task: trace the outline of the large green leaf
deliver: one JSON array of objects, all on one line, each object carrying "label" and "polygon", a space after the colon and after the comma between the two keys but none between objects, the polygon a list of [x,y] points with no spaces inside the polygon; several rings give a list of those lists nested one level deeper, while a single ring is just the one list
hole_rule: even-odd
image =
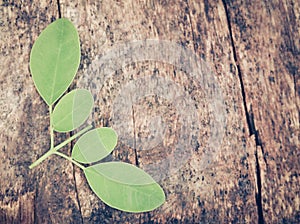
[{"label": "large green leaf", "polygon": [[115,182],[131,185],[144,185],[151,184],[156,182],[151,176],[141,169],[131,164],[122,162],[107,162],[103,163],[100,163],[95,166],[91,167],[96,167],[97,171],[101,173],[105,178],[110,179]]},{"label": "large green leaf", "polygon": [[77,161],[83,163],[90,163],[98,161],[104,158],[112,152],[115,147],[117,143],[117,135],[115,131],[113,129],[105,127],[101,127],[103,128],[98,128],[90,131],[85,134],[79,138],[74,147],[72,151],[72,158]]},{"label": "large green leaf", "polygon": [[52,114],[52,124],[55,131],[62,132],[67,132],[73,130],[77,128],[84,123],[84,122],[88,117],[91,112],[94,103],[93,98],[91,94],[88,90],[80,89],[76,89],[67,94],[59,101],[54,110]]},{"label": "large green leaf", "polygon": [[34,83],[39,93],[48,105],[52,105],[67,89],[71,83],[78,69],[80,58],[80,46],[79,37],[77,31],[71,22],[66,19],[59,19],[52,23],[44,30],[42,32],[35,42],[32,48],[30,58],[30,69]]},{"label": "large green leaf", "polygon": [[100,199],[111,207],[124,211],[131,212],[144,212],[153,210],[163,204],[165,200],[165,195],[161,187],[146,173],[135,166],[124,163],[119,163],[113,162],[111,163],[101,163],[84,169],[85,175],[91,188]]}]

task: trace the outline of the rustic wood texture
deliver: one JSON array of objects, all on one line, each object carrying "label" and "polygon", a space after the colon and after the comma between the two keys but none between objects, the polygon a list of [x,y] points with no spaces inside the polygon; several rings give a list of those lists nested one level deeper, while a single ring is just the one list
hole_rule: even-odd
[{"label": "rustic wood texture", "polygon": [[55,157],[33,170],[28,169],[29,165],[46,151],[49,146],[48,131],[48,109],[35,90],[29,71],[29,58],[30,50],[34,41],[45,26],[58,17],[57,2],[34,2],[36,3],[1,2],[1,56],[2,66],[0,78],[1,86],[1,155],[0,210],[0,223],[66,223],[77,222],[81,218],[77,201],[72,165]]},{"label": "rustic wood texture", "polygon": [[[300,223],[299,176],[300,147],[299,138],[299,66],[300,38],[299,1],[275,1],[269,2],[253,1],[246,3],[239,1],[156,1],[152,0],[90,1],[43,1],[37,2],[2,1],[0,8],[0,43],[2,67],[0,74],[0,128],[0,158],[2,158],[0,180],[0,223],[259,223]],[[170,167],[159,168],[154,174],[160,173],[169,174],[159,180],[168,198],[163,206],[149,213],[133,214],[118,211],[107,206],[92,193],[81,171],[68,162],[54,156],[45,161],[33,170],[27,169],[30,164],[49,148],[48,129],[48,109],[34,88],[29,69],[29,56],[32,45],[39,33],[51,22],[61,16],[69,18],[79,31],[82,49],[81,65],[73,87],[89,88],[95,96],[95,108],[90,120],[97,126],[114,126],[115,115],[119,112],[114,105],[122,93],[130,98],[125,89],[126,85],[147,77],[168,79],[184,90],[192,101],[196,112],[199,129],[194,140],[196,144],[189,146],[190,157],[176,170],[172,172]],[[160,61],[137,61],[121,66],[110,76],[97,80],[94,76],[103,75],[97,66],[98,60],[120,44],[144,39],[166,40],[184,47],[202,58],[209,67],[214,79],[221,90],[224,98],[226,125],[220,148],[214,150],[208,146],[214,117],[207,106],[209,102],[206,90],[185,71],[178,66]],[[156,94],[142,97],[138,102],[133,103],[127,120],[132,122],[128,140],[121,139],[110,159],[127,161],[147,170],[153,162],[159,162],[174,152],[172,148],[179,140],[183,117],[173,101]],[[151,142],[151,125],[161,131],[159,124],[168,127],[162,142]],[[156,147],[152,150],[145,150],[145,142]],[[69,135],[57,135],[59,142]],[[166,88],[165,95],[172,95],[171,89]]]},{"label": "rustic wood texture", "polygon": [[[239,72],[244,86],[245,97],[250,133],[255,136],[257,157],[261,176],[262,209],[266,223],[283,222],[299,222],[299,168],[300,163],[299,138],[299,65],[300,45],[299,1],[283,1],[261,2],[254,4],[229,3],[227,7],[229,20],[231,24],[233,41],[235,45],[237,63],[239,67]],[[293,192],[292,195],[286,192]]]}]

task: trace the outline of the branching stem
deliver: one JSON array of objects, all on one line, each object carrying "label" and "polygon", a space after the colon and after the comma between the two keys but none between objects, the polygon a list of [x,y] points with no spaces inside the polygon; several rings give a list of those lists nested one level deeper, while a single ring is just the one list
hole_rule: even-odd
[{"label": "branching stem", "polygon": [[[51,155],[54,154],[55,154],[59,155],[63,157],[61,154],[63,153],[61,153],[56,152],[72,141],[80,136],[85,133],[92,128],[92,125],[90,125],[80,131],[63,142],[54,147],[52,147],[43,155],[29,166],[30,170],[38,165]],[[65,156],[69,158],[68,160],[72,162],[78,166],[82,169],[84,169],[84,166],[71,159],[71,158],[65,155]],[[52,138],[54,135],[53,130],[51,127],[50,134],[50,138]],[[51,142],[53,141],[51,144],[55,144],[54,143],[54,138]],[[50,124],[51,122],[51,118],[50,119]],[[51,117],[51,115],[49,116]],[[52,134],[52,137],[51,136]]]},{"label": "branching stem", "polygon": [[56,151],[55,150],[54,154],[58,155],[66,159],[76,165],[83,170],[86,168],[87,167],[85,167],[79,163],[74,160],[70,157],[60,152]]}]

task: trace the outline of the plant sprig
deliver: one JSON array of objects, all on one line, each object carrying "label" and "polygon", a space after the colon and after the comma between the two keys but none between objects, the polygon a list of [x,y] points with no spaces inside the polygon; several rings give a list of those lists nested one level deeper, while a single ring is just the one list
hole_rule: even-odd
[{"label": "plant sprig", "polygon": [[[75,165],[82,169],[91,188],[100,199],[111,207],[124,211],[131,212],[141,212],[150,211],[162,205],[165,200],[165,195],[162,189],[151,176],[139,168],[127,163],[119,162],[111,162],[99,163],[95,165],[88,165],[101,160],[107,156],[113,151],[117,144],[117,133],[111,128],[107,127],[103,127],[92,129],[91,125],[86,127],[61,143],[55,146],[54,132],[70,132],[80,127],[87,119],[91,113],[94,101],[92,95],[88,90],[80,89],[75,89],[63,96],[75,77],[80,63],[80,45],[79,36],[75,27],[69,20],[64,18],[56,20],[52,23],[42,32],[33,45],[30,56],[30,68],[35,86],[43,99],[49,107],[50,123],[49,129],[50,135],[50,149],[43,155],[29,166],[31,170],[52,155],[57,155],[71,162]],[[58,150],[79,137],[73,148],[71,156],[66,155]],[[56,102],[56,106],[52,108]]]}]

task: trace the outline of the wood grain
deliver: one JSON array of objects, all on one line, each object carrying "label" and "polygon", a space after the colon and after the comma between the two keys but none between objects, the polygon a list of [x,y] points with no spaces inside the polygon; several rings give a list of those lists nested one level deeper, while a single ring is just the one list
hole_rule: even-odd
[{"label": "wood grain", "polygon": [[[243,3],[236,1],[156,1],[152,0],[84,1],[61,1],[18,2],[2,1],[0,8],[0,43],[2,67],[0,74],[0,128],[1,163],[0,186],[0,223],[7,223],[264,223],[300,223],[299,194],[299,51],[299,2],[290,0],[266,2],[254,1]],[[90,89],[95,97],[94,112],[88,120],[96,126],[113,126],[121,133],[117,148],[107,160],[120,160],[138,165],[155,176],[164,189],[167,197],[166,203],[161,207],[149,213],[133,214],[118,211],[107,206],[96,197],[90,189],[81,171],[66,161],[53,156],[31,171],[27,166],[46,151],[49,146],[48,131],[48,109],[34,88],[29,69],[29,54],[34,41],[43,28],[60,16],[69,18],[77,28],[80,36],[82,50],[81,65],[73,86]],[[152,55],[157,60],[136,60],[126,46],[133,46],[134,41],[147,39],[166,41],[160,52],[154,47],[152,52],[148,49],[146,56]],[[196,55],[202,66],[198,67],[182,54],[177,63],[166,63],[170,59],[169,52],[165,52],[167,43],[173,43],[181,49]],[[215,125],[220,114],[214,112],[214,101],[209,98],[220,90],[226,125],[219,127]],[[214,130],[224,131],[222,138],[214,138]],[[188,146],[178,155],[176,147],[183,144]],[[111,60],[106,67],[102,60],[109,55]],[[190,71],[200,71],[202,81]],[[59,142],[69,135],[56,135]],[[185,100],[180,102],[176,97],[180,92]],[[179,50],[174,52],[174,57],[181,54]],[[184,108],[184,102],[192,105]],[[146,49],[141,47],[140,54]],[[160,60],[165,55],[165,60]]]},{"label": "wood grain", "polygon": [[282,1],[262,2],[258,1],[250,4],[240,4],[236,2],[228,2],[229,19],[232,29],[232,34],[236,51],[236,59],[239,66],[240,77],[243,82],[246,102],[246,106],[249,118],[249,133],[255,136],[256,146],[256,151],[261,172],[261,180],[262,208],[266,223],[283,222],[291,223],[299,221],[299,163],[300,159],[299,124],[299,54],[300,46],[299,39],[300,35],[299,22],[299,1]]},{"label": "wood grain", "polygon": [[2,66],[0,78],[1,86],[1,120],[0,124],[1,130],[1,147],[0,156],[2,160],[0,166],[1,172],[0,195],[0,223],[73,223],[80,219],[76,197],[72,165],[55,157],[46,161],[34,170],[29,170],[28,166],[48,149],[49,145],[48,132],[48,108],[36,91],[29,71],[29,56],[32,45],[40,32],[52,21],[58,18],[57,3],[43,1],[33,3],[25,2],[21,3],[7,2],[1,2],[1,20],[3,21],[1,29],[1,41],[0,45]]}]

